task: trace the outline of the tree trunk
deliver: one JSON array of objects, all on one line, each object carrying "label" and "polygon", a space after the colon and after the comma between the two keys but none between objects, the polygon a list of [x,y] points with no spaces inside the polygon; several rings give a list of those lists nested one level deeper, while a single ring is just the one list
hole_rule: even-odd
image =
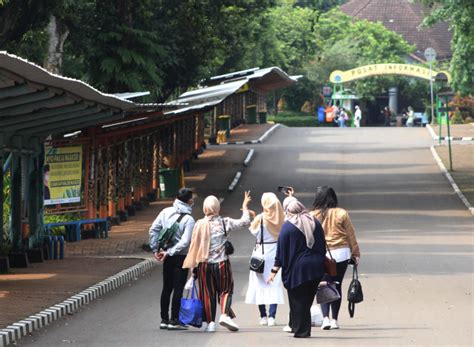
[{"label": "tree trunk", "polygon": [[44,62],[44,67],[49,71],[53,73],[59,74],[62,68],[62,62],[64,47],[64,43],[70,33],[66,25],[59,20],[53,15],[50,16],[50,21],[47,27],[47,31],[49,36],[48,48],[48,52]]}]

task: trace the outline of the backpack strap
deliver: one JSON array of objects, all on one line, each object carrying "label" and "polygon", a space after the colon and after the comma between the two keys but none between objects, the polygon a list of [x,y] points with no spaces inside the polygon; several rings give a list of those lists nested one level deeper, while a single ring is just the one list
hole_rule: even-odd
[{"label": "backpack strap", "polygon": [[225,223],[224,218],[221,218],[224,232],[226,239],[227,237],[226,227]]},{"label": "backpack strap", "polygon": [[177,220],[176,219],[176,223],[177,223],[179,224],[184,217],[185,216],[189,214],[187,213],[181,213]]}]

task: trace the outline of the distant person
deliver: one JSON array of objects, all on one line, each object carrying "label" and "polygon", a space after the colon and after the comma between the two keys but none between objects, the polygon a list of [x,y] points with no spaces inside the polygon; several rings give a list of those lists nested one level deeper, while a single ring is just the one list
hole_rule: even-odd
[{"label": "distant person", "polygon": [[[322,280],[328,280],[337,281],[336,287],[342,297],[342,291],[341,289],[343,278],[350,260],[357,265],[360,258],[360,252],[355,233],[354,227],[347,211],[338,207],[338,202],[336,194],[333,188],[327,186],[323,186],[317,188],[312,208],[311,214],[319,220],[324,230],[325,238],[328,247],[331,252],[331,256],[337,262],[337,275],[331,278],[326,275]],[[321,329],[325,330],[334,329],[339,329],[338,320],[338,316],[341,304],[341,299],[327,304],[321,304],[321,308],[323,315],[323,320]],[[329,319],[330,310],[332,314],[332,320]]]},{"label": "distant person", "polygon": [[415,116],[413,108],[410,106],[408,106],[407,118],[406,125],[408,127],[413,127],[414,125],[415,120]]},{"label": "distant person", "polygon": [[273,281],[281,269],[282,280],[288,294],[290,309],[290,319],[289,326],[295,338],[305,338],[311,336],[311,309],[318,286],[324,274],[324,260],[325,248],[324,233],[320,223],[308,213],[304,205],[291,195],[283,203],[286,219],[282,226],[278,239],[277,250],[274,266],[268,279],[269,282]]},{"label": "distant person", "polygon": [[220,216],[220,202],[215,196],[209,196],[204,200],[203,207],[204,217],[196,222],[193,233],[189,252],[183,264],[184,269],[195,269],[199,286],[199,297],[203,305],[203,321],[207,323],[205,331],[210,332],[216,332],[215,320],[217,304],[220,303],[221,314],[218,323],[231,331],[238,331],[240,327],[232,320],[236,316],[231,308],[234,287],[233,276],[229,256],[226,252],[227,233],[250,225],[252,211],[248,209],[251,199],[250,192],[245,192],[242,208],[242,215],[240,219],[235,219]]},{"label": "distant person", "polygon": [[[281,227],[284,221],[284,215],[283,208],[277,196],[273,193],[264,193],[261,199],[261,203],[264,211],[255,218],[250,227],[251,234],[256,237],[256,242],[253,250],[252,257],[257,257],[264,260],[264,269],[263,273],[258,273],[250,270],[249,281],[245,302],[248,304],[257,304],[260,312],[260,325],[276,326],[275,320],[277,309],[277,304],[284,304],[284,296],[281,276],[280,272],[274,279],[272,283],[267,283],[266,281],[270,274],[273,266],[277,248],[277,242]],[[267,315],[266,305],[270,307]]]},{"label": "distant person", "polygon": [[362,112],[359,106],[357,104],[355,107],[354,122],[354,124],[356,128],[360,128],[360,122],[362,118]]},{"label": "distant person", "polygon": [[391,111],[387,106],[380,112],[383,114],[384,120],[384,126],[390,126],[391,116]]},{"label": "distant person", "polygon": [[[150,246],[156,259],[163,263],[163,285],[160,302],[161,310],[161,320],[160,329],[177,330],[183,330],[188,328],[179,323],[179,316],[180,304],[184,287],[187,279],[188,271],[182,269],[183,263],[188,251],[195,222],[191,214],[194,201],[192,191],[187,188],[182,188],[177,192],[177,196],[172,206],[162,210],[153,223],[149,230],[150,240]],[[174,223],[178,223],[179,226],[171,242],[170,247],[164,246],[159,244],[158,239],[159,235],[163,228],[170,228]],[[173,295],[171,306],[171,320],[169,314],[170,298],[172,293]]]},{"label": "distant person", "polygon": [[339,110],[339,114],[338,121],[339,127],[346,127],[345,123],[349,118],[347,113],[344,108],[340,107]]},{"label": "distant person", "polygon": [[43,172],[44,172],[43,176],[44,190],[44,200],[49,200],[51,199],[50,186],[49,188],[50,174],[50,169],[49,165],[44,165]]}]

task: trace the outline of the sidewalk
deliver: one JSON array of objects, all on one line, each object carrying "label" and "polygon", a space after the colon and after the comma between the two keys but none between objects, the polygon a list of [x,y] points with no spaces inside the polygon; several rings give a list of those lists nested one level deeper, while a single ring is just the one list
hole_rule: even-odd
[{"label": "sidewalk", "polygon": [[[474,144],[467,143],[465,144],[452,144],[452,153],[453,171],[450,173],[458,186],[473,208],[474,206]],[[449,170],[449,150],[447,145],[443,145],[441,146],[436,146],[435,149],[447,169]]]},{"label": "sidewalk", "polygon": [[[450,133],[451,137],[455,140],[460,140],[463,138],[469,138],[474,139],[474,122],[469,124],[450,124]],[[448,137],[447,127],[446,125],[441,125],[441,137]],[[436,137],[439,136],[439,125],[430,125]]]},{"label": "sidewalk", "polygon": [[[0,275],[0,330],[6,326],[62,301],[97,282],[137,263],[140,259],[101,258],[96,256],[117,256],[132,255],[145,258],[151,255],[141,249],[142,244],[148,241],[148,231],[149,227],[162,208],[170,206],[172,199],[155,201],[119,226],[113,226],[107,239],[88,239],[77,242],[65,244],[65,259],[33,264],[27,268],[22,269],[14,268],[10,275]],[[199,218],[203,216],[200,207],[204,198],[211,193],[221,197],[226,197],[228,184],[232,181],[236,171],[242,168],[247,151],[245,148],[225,148],[208,148],[192,165],[192,170],[185,175],[186,185],[196,193],[196,207],[192,215]]]},{"label": "sidewalk", "polygon": [[247,141],[258,140],[265,132],[271,128],[275,124],[271,124],[265,123],[267,124],[244,124],[237,127],[231,130],[231,135],[228,141],[236,142]]},{"label": "sidewalk", "polygon": [[14,269],[14,274],[0,275],[0,329],[58,303],[63,300],[115,273],[138,263],[141,259],[86,258],[88,257],[75,258],[71,257],[60,261],[53,261],[31,264],[28,268]]}]

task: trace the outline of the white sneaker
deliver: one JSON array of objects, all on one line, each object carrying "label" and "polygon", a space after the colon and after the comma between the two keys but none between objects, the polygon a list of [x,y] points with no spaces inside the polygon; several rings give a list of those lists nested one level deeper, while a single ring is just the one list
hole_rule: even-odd
[{"label": "white sneaker", "polygon": [[339,326],[337,320],[333,319],[332,319],[330,323],[330,329],[339,329]]},{"label": "white sneaker", "polygon": [[268,326],[276,326],[276,323],[275,318],[271,317],[269,317],[268,320]]},{"label": "white sneaker", "polygon": [[259,324],[263,326],[268,325],[268,321],[267,317],[261,317],[260,320]]},{"label": "white sneaker", "polygon": [[331,328],[331,324],[329,319],[328,317],[324,317],[323,320],[321,327],[322,330],[329,330]]},{"label": "white sneaker", "polygon": [[234,332],[239,330],[239,328],[237,324],[226,314],[221,314],[219,319],[219,323],[220,325],[225,327],[229,330]]},{"label": "white sneaker", "polygon": [[283,332],[292,333],[292,328],[288,325],[286,325],[283,329],[282,328]]},{"label": "white sneaker", "polygon": [[216,326],[215,322],[209,322],[206,328],[205,329],[206,332],[215,332],[216,330]]}]

